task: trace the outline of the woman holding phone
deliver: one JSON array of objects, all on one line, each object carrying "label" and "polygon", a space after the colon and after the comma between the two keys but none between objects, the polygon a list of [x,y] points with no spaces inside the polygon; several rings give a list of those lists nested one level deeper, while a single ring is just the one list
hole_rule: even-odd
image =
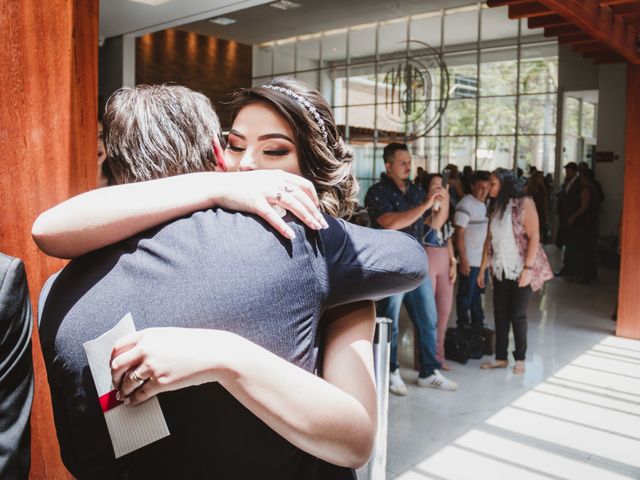
[{"label": "woman holding phone", "polygon": [[[445,363],[444,352],[444,343],[447,326],[453,303],[454,287],[457,275],[457,263],[454,252],[452,238],[454,231],[453,227],[449,220],[450,204],[447,189],[440,205],[435,206],[425,221],[425,235],[424,240],[425,248],[429,261],[429,273],[434,291],[438,317],[436,358],[442,365],[442,370],[449,371],[450,367]],[[445,180],[449,175],[446,169],[443,175],[435,174],[427,175],[425,182],[428,189],[436,187],[446,187]]]}]

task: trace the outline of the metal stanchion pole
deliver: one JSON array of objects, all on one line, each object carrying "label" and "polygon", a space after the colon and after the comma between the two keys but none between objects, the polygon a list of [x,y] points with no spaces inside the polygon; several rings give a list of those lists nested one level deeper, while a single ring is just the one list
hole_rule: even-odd
[{"label": "metal stanchion pole", "polygon": [[376,328],[374,340],[374,360],[377,396],[377,431],[372,456],[367,469],[367,480],[384,480],[386,475],[387,437],[387,425],[389,392],[388,388],[389,380],[390,342],[392,319],[380,317],[376,319]]}]

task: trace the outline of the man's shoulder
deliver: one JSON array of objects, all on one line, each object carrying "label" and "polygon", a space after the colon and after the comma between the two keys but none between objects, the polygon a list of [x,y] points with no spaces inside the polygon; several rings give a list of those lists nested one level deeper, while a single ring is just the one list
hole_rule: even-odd
[{"label": "man's shoulder", "polygon": [[366,197],[367,195],[367,197],[374,194],[378,194],[388,190],[388,188],[382,180],[380,180],[375,183],[371,185],[367,191]]}]

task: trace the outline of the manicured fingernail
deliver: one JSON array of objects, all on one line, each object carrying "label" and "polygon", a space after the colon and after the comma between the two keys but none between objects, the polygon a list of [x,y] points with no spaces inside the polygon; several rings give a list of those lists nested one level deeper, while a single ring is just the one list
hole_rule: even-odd
[{"label": "manicured fingernail", "polygon": [[129,405],[131,403],[131,399],[127,397],[126,396],[123,400],[123,402],[125,405]]},{"label": "manicured fingernail", "polygon": [[295,232],[294,234],[293,230],[288,230],[286,233],[288,238],[291,240],[295,239],[296,237]]},{"label": "manicured fingernail", "polygon": [[116,400],[121,401],[122,399],[119,391],[117,391],[116,394]]},{"label": "manicured fingernail", "polygon": [[321,219],[321,223],[324,228],[324,229],[328,229],[329,227],[328,223],[326,221],[322,216]]}]

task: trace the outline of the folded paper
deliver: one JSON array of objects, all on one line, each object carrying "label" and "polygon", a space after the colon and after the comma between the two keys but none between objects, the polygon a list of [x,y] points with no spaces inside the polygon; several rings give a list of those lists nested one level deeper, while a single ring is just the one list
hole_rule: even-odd
[{"label": "folded paper", "polygon": [[102,408],[116,458],[120,457],[154,442],[169,435],[169,431],[157,397],[151,399],[139,405],[126,405],[115,398],[116,390],[112,382],[110,364],[113,347],[116,341],[120,338],[135,331],[133,319],[130,312],[118,322],[115,327],[94,340],[87,342],[83,345],[85,350],[98,395],[98,400]]}]

